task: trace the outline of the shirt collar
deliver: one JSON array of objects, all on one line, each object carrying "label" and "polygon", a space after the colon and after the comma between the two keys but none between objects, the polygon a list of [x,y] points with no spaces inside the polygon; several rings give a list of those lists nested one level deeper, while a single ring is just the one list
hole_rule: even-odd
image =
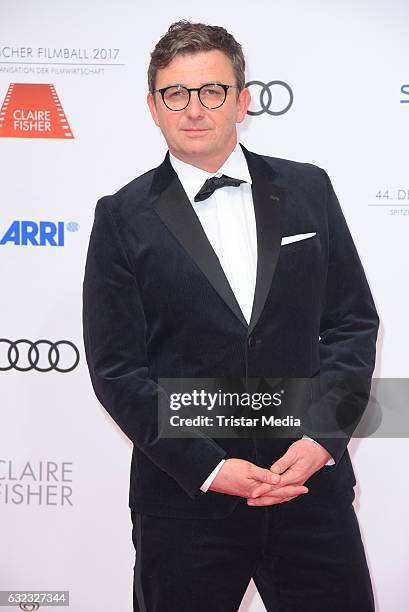
[{"label": "shirt collar", "polygon": [[235,147],[230,155],[218,171],[211,173],[201,169],[182,161],[169,152],[169,159],[190,201],[193,202],[195,196],[208,178],[215,176],[220,176],[224,174],[230,177],[240,179],[250,184],[252,183],[246,159],[239,143],[237,142]]}]

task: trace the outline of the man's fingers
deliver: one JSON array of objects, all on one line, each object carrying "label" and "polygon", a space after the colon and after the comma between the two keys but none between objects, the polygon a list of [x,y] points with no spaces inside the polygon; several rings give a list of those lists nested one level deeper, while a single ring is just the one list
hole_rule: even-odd
[{"label": "man's fingers", "polygon": [[247,502],[249,506],[260,506],[258,507],[275,505],[294,499],[300,495],[292,495],[294,496],[289,496],[281,499],[270,497],[272,496],[265,496],[262,498],[260,498],[256,501],[260,503]]},{"label": "man's fingers", "polygon": [[272,484],[278,484],[280,481],[280,475],[272,472],[270,470],[254,465],[253,464],[251,472],[251,477],[263,483]]},{"label": "man's fingers", "polygon": [[[297,495],[309,492],[308,491],[308,488],[302,485],[287,485],[287,486],[267,491],[264,495],[257,495],[257,498],[260,499],[260,497],[273,497],[279,499],[289,496]],[[251,501],[256,498],[253,492],[250,498]]]},{"label": "man's fingers", "polygon": [[274,473],[281,474],[291,466],[294,462],[294,458],[293,453],[287,451],[283,456],[270,466],[270,471]]},{"label": "man's fingers", "polygon": [[274,489],[272,489],[272,485],[267,483],[263,483],[255,488],[251,493],[250,497],[251,499],[266,495],[266,494],[270,494],[274,492]]},{"label": "man's fingers", "polygon": [[[282,490],[282,476],[279,483],[275,485],[273,484],[263,483],[257,486],[253,489],[251,495],[248,497],[255,498],[268,494],[274,495],[276,490]],[[290,480],[284,484],[288,485],[302,485],[302,482],[295,482]]]},{"label": "man's fingers", "polygon": [[248,501],[247,504],[249,506],[256,506],[261,507],[266,506],[277,505],[298,497],[300,495],[293,495],[295,496],[290,496],[283,498],[277,498],[269,496],[265,496],[256,500]]},{"label": "man's fingers", "polygon": [[292,498],[302,494],[308,493],[308,488],[304,486],[300,485],[287,485],[289,486],[282,487],[264,495],[254,498],[253,496],[247,500],[248,505],[269,505],[272,503],[279,503],[289,498]]},{"label": "man's fingers", "polygon": [[280,488],[289,485],[301,485],[309,478],[309,474],[305,472],[305,470],[301,471],[300,469],[295,469],[294,467],[290,467],[290,468],[286,470],[284,474],[281,475],[280,484]]}]

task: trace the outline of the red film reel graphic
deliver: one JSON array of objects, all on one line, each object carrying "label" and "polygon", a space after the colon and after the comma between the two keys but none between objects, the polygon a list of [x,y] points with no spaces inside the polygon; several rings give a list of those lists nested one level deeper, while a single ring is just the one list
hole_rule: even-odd
[{"label": "red film reel graphic", "polygon": [[56,90],[53,84],[21,83],[11,83],[6,94],[3,104],[0,110],[0,137],[60,139],[73,139],[74,137]]}]

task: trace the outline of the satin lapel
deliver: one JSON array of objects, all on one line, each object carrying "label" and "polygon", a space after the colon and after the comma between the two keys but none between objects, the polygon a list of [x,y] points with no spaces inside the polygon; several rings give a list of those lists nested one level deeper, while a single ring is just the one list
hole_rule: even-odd
[{"label": "satin lapel", "polygon": [[152,206],[163,222],[197,265],[220,296],[247,329],[247,323],[218,259],[186,194],[169,160],[169,154],[167,153],[164,161],[156,170],[153,181],[151,192],[153,197]]},{"label": "satin lapel", "polygon": [[281,209],[284,204],[285,190],[274,184],[275,172],[260,156],[250,152],[241,145],[247,161],[250,174],[252,178],[252,191],[256,222],[257,234],[257,272],[255,293],[252,312],[247,334],[252,332],[263,310],[272,282],[277,263],[281,245]]}]

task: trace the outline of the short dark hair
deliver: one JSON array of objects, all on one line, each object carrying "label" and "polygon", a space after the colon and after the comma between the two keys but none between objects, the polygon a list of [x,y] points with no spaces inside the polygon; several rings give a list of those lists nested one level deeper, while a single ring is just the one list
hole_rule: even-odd
[{"label": "short dark hair", "polygon": [[242,47],[225,28],[218,26],[213,26],[201,23],[192,23],[186,20],[182,20],[171,24],[166,34],[159,40],[151,54],[151,58],[148,70],[148,83],[149,91],[154,92],[157,70],[165,67],[178,55],[185,55],[214,50],[220,50],[231,60],[238,88],[238,95],[245,86],[245,62]]}]

